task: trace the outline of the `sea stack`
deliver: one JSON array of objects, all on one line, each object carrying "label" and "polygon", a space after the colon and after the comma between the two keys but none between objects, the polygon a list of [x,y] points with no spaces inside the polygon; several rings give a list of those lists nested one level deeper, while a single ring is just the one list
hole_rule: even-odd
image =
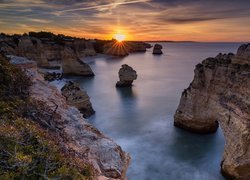
[{"label": "sea stack", "polygon": [[131,67],[126,64],[124,64],[120,69],[118,75],[119,73],[119,79],[120,79],[116,84],[117,87],[128,87],[132,86],[133,81],[137,79],[137,74],[135,70]]},{"label": "sea stack", "polygon": [[158,55],[159,55],[163,54],[162,49],[162,45],[158,44],[155,44],[153,50],[153,54]]},{"label": "sea stack", "polygon": [[86,92],[80,88],[79,84],[74,82],[69,81],[69,82],[65,84],[63,88],[61,89],[62,93],[62,94],[66,99],[67,104],[73,106],[74,106],[79,109],[81,113],[82,113],[84,118],[87,118],[95,113],[95,112],[92,107],[92,105],[90,101],[90,99]]},{"label": "sea stack", "polygon": [[214,58],[208,58],[196,66],[194,79],[188,88],[183,91],[178,109],[177,110],[174,117],[174,125],[195,133],[212,133],[216,131],[219,125],[221,128],[225,137],[225,147],[221,165],[222,174],[229,179],[250,179],[250,107],[250,55],[249,57],[250,48],[250,44],[243,44],[238,50],[237,54],[220,54]]}]

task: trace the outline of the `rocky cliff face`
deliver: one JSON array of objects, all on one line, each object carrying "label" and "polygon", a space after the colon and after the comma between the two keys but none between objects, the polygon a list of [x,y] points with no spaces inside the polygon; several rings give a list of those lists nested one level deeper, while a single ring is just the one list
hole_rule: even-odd
[{"label": "rocky cliff face", "polygon": [[250,179],[250,93],[250,65],[249,50],[250,44],[240,46],[236,55],[230,54],[220,54],[214,58],[208,58],[196,66],[194,79],[188,88],[183,91],[180,103],[174,117],[174,125],[195,133],[212,133],[216,131],[219,123],[224,134],[226,143],[223,157],[221,165],[222,172],[226,177],[234,179]]},{"label": "rocky cliff face", "polygon": [[37,71],[36,63],[28,61],[28,66],[25,60],[19,61],[19,58],[15,57],[12,61],[14,63],[25,69],[32,82],[30,93],[30,98],[43,103],[48,107],[47,111],[56,113],[50,120],[50,122],[39,122],[40,120],[45,121],[44,118],[35,120],[39,123],[48,125],[53,128],[50,133],[54,133],[60,140],[64,150],[69,153],[74,155],[78,159],[92,165],[96,172],[96,179],[107,179],[111,178],[118,179],[125,179],[126,170],[129,164],[130,158],[126,152],[122,151],[121,147],[108,138],[90,124],[86,122],[82,115],[76,108],[67,105],[65,98],[61,94],[56,87],[44,81],[41,75]]},{"label": "rocky cliff face", "polygon": [[144,52],[148,49],[146,48],[151,48],[151,45],[143,42],[134,42],[130,41],[118,42],[114,40],[109,42],[104,43],[103,48],[103,53],[108,55],[119,56],[126,56],[130,54],[130,53],[139,52]]},{"label": "rocky cliff face", "polygon": [[81,56],[84,52],[80,49],[81,43],[73,43],[74,46],[70,46],[66,44],[62,44],[46,40],[46,41],[34,37],[24,36],[18,37],[9,37],[8,39],[4,38],[0,41],[0,51],[8,55],[13,55],[25,57],[32,60],[36,61],[39,67],[53,68],[54,67],[62,67],[63,74],[70,74],[75,75],[90,76],[94,75],[94,74],[89,65],[81,61],[78,56]]}]

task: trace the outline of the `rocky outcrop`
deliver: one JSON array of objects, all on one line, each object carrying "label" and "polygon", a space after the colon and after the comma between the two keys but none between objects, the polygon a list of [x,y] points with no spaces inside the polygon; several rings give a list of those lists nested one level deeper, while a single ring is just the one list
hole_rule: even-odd
[{"label": "rocky outcrop", "polygon": [[13,37],[11,42],[10,40],[6,41],[3,39],[0,45],[0,51],[8,55],[13,55],[25,57],[31,60],[36,61],[39,67],[51,68],[56,67],[62,67],[63,74],[68,74],[84,76],[93,76],[94,74],[89,65],[81,61],[78,57],[79,54],[83,52],[74,49],[76,45],[74,47],[58,43],[49,41],[45,41],[34,37],[24,36],[16,38]]},{"label": "rocky outcrop", "polygon": [[153,50],[153,54],[158,55],[159,55],[163,54],[162,49],[162,45],[158,44],[155,44]]},{"label": "rocky outcrop", "polygon": [[208,58],[200,64],[196,65],[194,79],[188,88],[183,91],[179,105],[174,117],[174,125],[195,133],[212,133],[216,131],[218,127],[218,123],[220,125],[225,137],[225,148],[221,166],[222,173],[228,178],[237,179],[250,179],[250,93],[250,62],[248,49],[249,45],[242,45],[239,49],[236,55],[230,54],[220,54],[214,58]]},{"label": "rocky outcrop", "polygon": [[126,56],[130,54],[130,53],[141,52],[146,52],[147,48],[151,48],[151,45],[143,42],[129,41],[117,42],[119,41],[114,40],[109,42],[104,43],[103,53],[108,55],[117,56]]},{"label": "rocky outcrop", "polygon": [[69,82],[65,84],[61,90],[62,91],[62,95],[66,98],[67,104],[76,107],[82,113],[84,118],[87,118],[95,113],[95,112],[92,107],[92,105],[90,101],[90,99],[86,92],[81,89],[79,84],[74,82],[69,81]]},{"label": "rocky outcrop", "polygon": [[128,48],[127,43],[123,42],[120,43],[120,42],[113,40],[113,41],[105,43],[103,49],[104,47],[103,52],[105,54],[115,56],[125,56],[129,55],[129,46]]},{"label": "rocky outcrop", "polygon": [[[81,113],[74,107],[67,105],[65,98],[61,94],[56,87],[44,81],[42,76],[37,71],[36,65],[30,68],[24,69],[32,81],[30,92],[30,96],[31,100],[44,103],[48,107],[47,111],[57,113],[50,120],[50,122],[37,122],[42,124],[44,123],[53,127],[54,130],[48,129],[49,133],[53,134],[60,140],[60,144],[66,153],[73,154],[81,162],[83,161],[93,166],[96,172],[96,176],[92,179],[125,179],[126,172],[130,159],[129,155],[122,150],[115,142],[108,138],[90,124],[83,118]],[[19,66],[26,67],[25,63],[18,63]],[[34,61],[32,65],[35,65]]]},{"label": "rocky outcrop", "polygon": [[92,43],[91,42],[91,41],[84,40],[78,39],[79,40],[74,40],[72,44],[72,46],[78,57],[79,58],[87,57],[91,56],[95,56],[96,55],[96,51],[95,51]]},{"label": "rocky outcrop", "polygon": [[238,64],[249,64],[250,54],[250,44],[244,44],[240,46],[235,57],[233,59],[233,63]]},{"label": "rocky outcrop", "polygon": [[141,42],[127,42],[129,48],[129,52],[131,53],[136,52],[146,52],[147,49],[152,47],[151,46],[151,45],[147,43]]},{"label": "rocky outcrop", "polygon": [[135,70],[131,67],[126,64],[124,64],[120,69],[118,75],[119,73],[119,79],[120,79],[116,84],[117,87],[121,87],[132,86],[133,81],[137,79],[137,74]]}]

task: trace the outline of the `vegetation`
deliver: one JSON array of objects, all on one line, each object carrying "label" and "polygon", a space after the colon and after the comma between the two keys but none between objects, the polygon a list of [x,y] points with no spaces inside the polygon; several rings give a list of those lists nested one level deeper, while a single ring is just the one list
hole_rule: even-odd
[{"label": "vegetation", "polygon": [[51,32],[39,31],[41,32],[30,32],[27,34],[23,34],[25,35],[29,35],[30,37],[34,37],[45,40],[46,38],[48,41],[52,41],[58,44],[60,44],[64,45],[65,43],[65,41],[70,41],[74,39],[82,39],[80,38],[70,36],[62,35],[64,34],[59,34],[57,35]]},{"label": "vegetation", "polygon": [[34,102],[29,96],[29,92],[28,90],[31,83],[29,79],[22,70],[10,64],[7,59],[0,54],[0,179],[51,179],[92,179],[93,172],[92,167],[78,162],[78,159],[64,152],[60,146],[60,140],[44,123],[38,123],[38,119],[34,118],[39,117],[33,114],[38,114],[46,120],[46,116],[41,114],[47,109],[41,102]]}]

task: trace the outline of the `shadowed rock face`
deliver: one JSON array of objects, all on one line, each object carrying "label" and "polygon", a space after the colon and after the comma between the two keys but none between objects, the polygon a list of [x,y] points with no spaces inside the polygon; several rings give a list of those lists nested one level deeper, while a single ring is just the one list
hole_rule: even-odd
[{"label": "shadowed rock face", "polygon": [[158,44],[155,44],[154,48],[153,49],[153,54],[158,55],[159,55],[163,54],[162,49],[162,45]]},{"label": "shadowed rock face", "polygon": [[97,129],[90,124],[83,118],[81,113],[75,107],[69,106],[59,90],[54,86],[43,80],[43,78],[37,71],[37,67],[35,62],[16,57],[11,58],[13,63],[16,64],[25,70],[27,74],[32,80],[32,84],[30,88],[30,96],[31,100],[41,101],[49,108],[48,111],[55,111],[57,115],[52,118],[50,124],[53,124],[53,130],[47,129],[60,140],[60,144],[66,152],[72,154],[80,160],[78,161],[92,165],[96,172],[94,179],[125,179],[126,173],[130,160],[130,156],[125,152],[115,142],[104,135]]},{"label": "shadowed rock face", "polygon": [[14,38],[3,39],[0,45],[0,51],[8,55],[13,55],[25,57],[32,60],[36,61],[39,67],[51,68],[56,67],[62,67],[63,74],[68,74],[86,76],[93,76],[94,74],[89,65],[81,61],[78,56],[87,53],[80,50],[82,49],[76,48],[82,44],[78,42],[72,45],[65,45],[53,42],[44,42],[37,38],[26,36],[22,36],[15,39]]},{"label": "shadowed rock face", "polygon": [[119,73],[120,82],[119,80],[116,84],[117,87],[125,87],[132,86],[133,81],[137,79],[137,74],[135,70],[131,67],[126,64],[124,64],[120,69],[118,75]]},{"label": "shadowed rock face", "polygon": [[81,113],[82,113],[84,118],[87,118],[95,113],[95,112],[92,107],[92,105],[90,101],[90,99],[86,92],[82,90],[81,89],[78,83],[73,82],[69,81],[71,82],[66,83],[61,90],[62,92],[62,94],[66,99],[68,105],[74,106],[78,109],[79,109]]},{"label": "shadowed rock face", "polygon": [[242,179],[250,179],[250,95],[250,70],[249,45],[242,45],[235,56],[232,54],[220,54],[214,58],[208,58],[200,64],[196,65],[194,79],[188,88],[183,91],[180,103],[174,117],[174,125],[195,133],[212,133],[216,131],[218,127],[218,122],[221,127],[225,137],[226,142],[222,161],[221,168],[223,175],[229,178]]},{"label": "shadowed rock face", "polygon": [[151,48],[151,45],[143,42],[128,42],[130,41],[119,42],[115,40],[111,41],[104,44],[103,53],[106,54],[116,56],[126,56],[130,54],[128,53],[140,52],[144,52],[148,49],[146,48]]}]

